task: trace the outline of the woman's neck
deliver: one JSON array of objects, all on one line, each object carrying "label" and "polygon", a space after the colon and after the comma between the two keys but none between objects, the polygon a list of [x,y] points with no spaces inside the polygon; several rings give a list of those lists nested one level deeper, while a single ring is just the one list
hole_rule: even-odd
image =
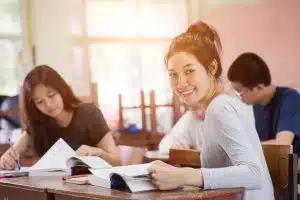
[{"label": "woman's neck", "polygon": [[73,115],[73,111],[69,111],[63,110],[55,119],[56,123],[61,127],[67,127],[70,123],[72,119]]},{"label": "woman's neck", "polygon": [[223,93],[224,93],[224,89],[222,85],[219,83],[217,83],[214,90],[207,93],[206,97],[199,101],[200,104],[202,108],[206,109],[212,100],[217,96]]},{"label": "woman's neck", "polygon": [[193,107],[191,107],[192,112],[195,114],[198,119],[203,120],[205,119],[205,116],[206,110],[211,101],[217,96],[224,93],[225,92],[223,87],[219,84],[217,84],[216,87],[217,88],[213,91],[208,93],[207,97],[199,102],[200,103]]}]

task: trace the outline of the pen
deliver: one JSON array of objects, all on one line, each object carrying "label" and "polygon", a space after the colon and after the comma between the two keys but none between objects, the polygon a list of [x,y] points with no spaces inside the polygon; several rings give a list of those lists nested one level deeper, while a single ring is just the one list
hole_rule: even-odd
[{"label": "pen", "polygon": [[[21,166],[19,160],[18,159],[14,160],[16,161],[17,167],[19,171],[21,170]],[[8,144],[9,142],[10,147],[12,150],[12,152],[13,150],[16,155],[16,152],[12,144],[10,139],[8,139]]]},{"label": "pen", "polygon": [[142,180],[151,180],[152,178],[150,174],[145,174],[147,175],[138,175],[130,177],[133,179]]},{"label": "pen", "polygon": [[132,177],[134,178],[149,178],[151,177],[147,174],[143,175],[138,175]]}]

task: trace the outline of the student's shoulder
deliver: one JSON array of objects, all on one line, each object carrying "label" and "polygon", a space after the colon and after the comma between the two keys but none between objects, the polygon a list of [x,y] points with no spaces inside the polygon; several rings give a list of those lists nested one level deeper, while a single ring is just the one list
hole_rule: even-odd
[{"label": "student's shoulder", "polygon": [[299,91],[295,90],[297,89],[286,87],[277,87],[276,89],[277,91],[280,95],[283,100],[288,99],[296,99],[300,100],[300,95]]},{"label": "student's shoulder", "polygon": [[93,113],[94,113],[100,109],[98,108],[92,103],[83,103],[79,104],[76,108],[75,111],[77,115],[89,115]]},{"label": "student's shoulder", "polygon": [[286,87],[277,87],[276,90],[276,102],[275,106],[282,108],[283,107],[291,107],[300,109],[300,95],[298,91],[292,88]]},{"label": "student's shoulder", "polygon": [[194,113],[193,115],[192,111],[188,110],[179,118],[184,121],[190,120],[195,118]]},{"label": "student's shoulder", "polygon": [[238,99],[232,96],[226,94],[222,94],[217,96],[211,101],[211,102],[208,107],[207,112],[210,113],[217,114],[217,115],[222,113],[225,112],[235,112],[239,109],[245,109],[245,105]]}]

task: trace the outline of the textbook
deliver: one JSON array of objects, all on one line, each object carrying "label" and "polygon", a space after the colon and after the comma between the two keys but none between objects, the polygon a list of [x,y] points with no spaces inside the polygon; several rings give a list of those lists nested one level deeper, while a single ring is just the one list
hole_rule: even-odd
[{"label": "textbook", "polygon": [[[44,155],[43,157],[39,159],[37,163],[30,168],[30,171],[60,171],[58,170],[67,171],[71,169],[71,168],[76,166],[81,167],[92,168],[97,169],[104,168],[108,168],[113,167],[101,158],[97,156],[77,156],[75,151],[62,139],[61,138],[57,140],[57,141]],[[74,175],[76,174],[71,174]]]},{"label": "textbook", "polygon": [[130,192],[140,192],[145,191],[156,190],[157,188],[152,182],[149,176],[148,169],[150,164],[140,164],[136,165],[132,165],[115,167],[103,169],[89,169],[92,173],[92,175],[86,175],[69,177],[64,181],[67,183],[79,184],[80,185],[88,184],[101,187],[115,189],[129,189]]},{"label": "textbook", "polygon": [[[101,158],[97,156],[77,156],[75,151],[61,138],[56,141],[56,143],[31,167],[22,167],[20,172],[16,170],[4,171],[0,170],[0,174],[9,173],[15,175],[25,173],[29,173],[29,175],[47,175],[47,173],[41,173],[44,172],[50,172],[49,176],[50,175],[56,175],[64,171],[63,175],[73,174],[72,175],[84,173],[89,172],[88,168],[100,169],[103,168],[109,168],[113,167]],[[73,167],[75,170],[71,170]]]},{"label": "textbook", "polygon": [[104,169],[88,169],[92,172],[93,176],[89,176],[89,180],[90,184],[107,188],[116,189],[123,189],[128,188],[132,192],[139,192],[144,191],[155,190],[158,188],[152,183],[148,170],[150,163],[145,164],[141,164],[124,166],[115,167]]}]

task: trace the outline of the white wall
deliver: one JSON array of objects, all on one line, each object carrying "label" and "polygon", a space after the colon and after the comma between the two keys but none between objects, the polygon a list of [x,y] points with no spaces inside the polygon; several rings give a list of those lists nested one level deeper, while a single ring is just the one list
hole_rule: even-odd
[{"label": "white wall", "polygon": [[31,18],[33,33],[33,43],[36,48],[36,65],[46,64],[56,69],[72,87],[77,96],[86,96],[90,95],[90,88],[89,71],[87,66],[79,65],[84,67],[80,69],[75,69],[73,61],[73,49],[70,20],[71,4],[72,0],[31,0]]},{"label": "white wall", "polygon": [[261,56],[266,62],[270,69],[272,77],[272,82],[276,85],[282,85],[300,88],[300,80],[298,75],[300,59],[300,40],[299,35],[300,29],[300,25],[299,21],[300,17],[300,0],[270,0],[257,4],[242,6],[236,6],[228,8],[216,9],[204,14],[200,18],[216,28],[220,35],[223,46],[223,59],[224,75],[226,76],[227,70],[234,59],[240,54],[244,52],[254,52]]}]

